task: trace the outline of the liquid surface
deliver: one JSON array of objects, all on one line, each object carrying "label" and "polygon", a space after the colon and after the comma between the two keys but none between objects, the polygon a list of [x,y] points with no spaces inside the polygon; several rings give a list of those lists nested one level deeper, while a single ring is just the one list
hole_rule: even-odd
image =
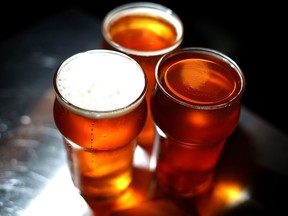
[{"label": "liquid surface", "polygon": [[226,101],[238,92],[237,87],[237,80],[233,74],[226,68],[221,65],[211,61],[195,58],[197,59],[186,59],[176,62],[167,68],[162,77],[162,81],[165,89],[171,94],[177,98],[181,100],[189,103],[198,104],[211,104],[220,103]]},{"label": "liquid surface", "polygon": [[116,42],[122,46],[133,50],[144,51],[154,51],[164,49],[173,45],[177,38],[177,32],[175,27],[170,23],[165,20],[158,17],[151,16],[145,15],[138,15],[134,14],[134,15],[125,16],[115,21],[110,25],[109,32],[112,41]]},{"label": "liquid surface", "polygon": [[108,111],[122,108],[127,106],[134,102],[142,93],[145,86],[145,78],[141,68],[134,62],[129,59],[119,55],[103,52],[88,52],[77,55],[77,58],[69,59],[62,65],[58,73],[56,83],[60,94],[70,103],[83,109],[94,111]]}]

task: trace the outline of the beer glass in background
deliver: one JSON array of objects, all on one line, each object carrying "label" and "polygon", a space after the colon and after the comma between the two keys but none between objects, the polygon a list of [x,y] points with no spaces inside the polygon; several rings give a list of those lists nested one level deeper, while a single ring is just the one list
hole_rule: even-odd
[{"label": "beer glass in background", "polygon": [[[149,2],[135,2],[118,6],[107,13],[102,22],[102,29],[103,41],[102,48],[117,50],[129,55],[133,58],[140,64],[144,71],[148,80],[148,88],[146,96],[148,107],[147,121],[142,131],[139,135],[137,141],[140,146],[147,150],[148,153],[151,153],[154,141],[155,129],[152,117],[150,111],[150,96],[155,84],[155,78],[154,73],[156,64],[162,55],[174,50],[180,46],[183,39],[183,25],[179,17],[170,9],[162,5]],[[130,79],[132,83],[134,81]]]},{"label": "beer glass in background", "polygon": [[[147,116],[147,104],[145,99],[145,95],[147,90],[147,79],[142,69],[137,62],[128,56],[122,53],[109,50],[103,50],[99,49],[76,54],[64,61],[55,73],[53,83],[56,96],[54,104],[54,117],[56,125],[63,136],[64,143],[67,151],[68,162],[73,182],[75,186],[84,199],[89,198],[89,199],[102,200],[113,198],[125,190],[132,180],[132,174],[133,156],[136,143],[136,139],[143,127]],[[133,78],[133,82],[129,81]]]},{"label": "beer glass in background", "polygon": [[245,79],[241,70],[235,62],[225,55],[212,49],[195,47],[182,49],[166,55],[160,59],[156,67],[155,75],[156,77],[156,86],[151,98],[151,107],[152,115],[156,125],[159,136],[158,144],[155,143],[156,171],[156,177],[160,187],[177,196],[184,197],[194,196],[207,191],[212,188],[214,177],[214,172],[223,148],[227,139],[237,126],[240,114],[241,104],[240,102],[245,88]]}]

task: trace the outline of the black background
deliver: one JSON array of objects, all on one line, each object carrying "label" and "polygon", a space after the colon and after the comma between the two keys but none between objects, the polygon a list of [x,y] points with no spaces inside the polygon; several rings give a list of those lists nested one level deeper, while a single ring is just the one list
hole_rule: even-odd
[{"label": "black background", "polygon": [[[163,1],[153,1],[169,7],[179,15],[183,22],[185,30],[183,47],[196,46],[209,47],[220,51],[226,54],[236,61],[245,74],[247,84],[245,93],[243,99],[243,104],[253,112],[266,120],[284,132],[288,134],[287,116],[287,95],[288,91],[287,74],[287,38],[285,34],[287,30],[287,13],[284,6],[276,2],[271,2],[258,4],[250,2],[236,1],[230,2],[214,1],[210,2],[204,1],[181,1],[177,0],[169,1],[161,0]],[[77,7],[94,16],[102,18],[109,10],[119,5],[130,1],[116,0],[94,1],[82,1],[76,2],[53,2],[39,1],[32,4],[12,1],[1,4],[1,39],[1,43],[16,35],[20,32],[32,27],[48,17],[60,12],[66,8],[71,7]],[[5,58],[5,53],[1,53],[1,58]]]}]

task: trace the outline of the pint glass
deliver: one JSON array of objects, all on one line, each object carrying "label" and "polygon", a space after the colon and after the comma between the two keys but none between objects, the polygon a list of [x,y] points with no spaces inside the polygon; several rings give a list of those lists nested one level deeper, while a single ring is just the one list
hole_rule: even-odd
[{"label": "pint glass", "polygon": [[[136,139],[143,127],[147,116],[147,104],[145,98],[147,87],[147,79],[142,69],[136,61],[124,54],[119,52],[99,49],[100,50],[91,50],[73,55],[62,63],[54,75],[53,83],[56,95],[54,105],[54,118],[56,125],[63,137],[64,144],[66,148],[68,161],[72,179],[75,186],[84,199],[86,198],[98,200],[103,200],[115,197],[127,188],[131,181],[132,175],[133,156],[136,143]],[[129,81],[133,78],[133,82]]]},{"label": "pint glass", "polygon": [[183,39],[183,26],[179,17],[170,9],[162,5],[149,2],[137,2],[133,3],[130,3],[119,6],[110,11],[104,18],[102,24],[103,43],[101,47],[108,49],[113,49],[127,54],[137,61],[143,68],[148,80],[148,88],[146,96],[148,107],[148,112],[146,124],[138,137],[138,144],[149,152],[152,148],[154,141],[155,129],[150,110],[150,96],[155,84],[154,70],[157,62],[161,56],[179,47]]},{"label": "pint glass", "polygon": [[157,64],[155,73],[156,79],[156,86],[151,97],[151,105],[152,115],[156,125],[159,136],[157,147],[156,160],[156,174],[159,185],[169,192],[181,197],[192,196],[202,193],[212,188],[214,177],[214,172],[223,148],[227,139],[237,126],[240,114],[241,104],[240,102],[245,88],[245,78],[239,66],[231,59],[227,56],[217,51],[211,49],[194,47],[182,49],[163,56]]}]

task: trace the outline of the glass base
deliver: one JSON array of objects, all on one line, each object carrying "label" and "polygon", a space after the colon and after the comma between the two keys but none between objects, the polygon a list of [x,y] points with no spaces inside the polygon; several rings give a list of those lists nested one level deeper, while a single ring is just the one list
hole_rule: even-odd
[{"label": "glass base", "polygon": [[214,182],[214,175],[212,174],[199,184],[195,185],[190,185],[190,187],[189,188],[177,187],[177,185],[166,184],[165,182],[161,181],[162,180],[158,178],[157,181],[157,185],[163,192],[175,197],[180,198],[189,198],[198,196],[208,192],[211,190],[212,190]]}]

